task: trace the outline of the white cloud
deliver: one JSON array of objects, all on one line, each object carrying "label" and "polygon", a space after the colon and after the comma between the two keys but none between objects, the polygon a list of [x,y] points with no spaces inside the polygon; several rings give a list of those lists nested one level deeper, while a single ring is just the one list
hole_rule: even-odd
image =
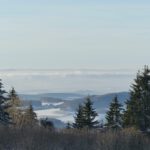
[{"label": "white cloud", "polygon": [[25,76],[23,77],[32,76],[45,76],[49,77],[54,76],[62,77],[75,76],[105,76],[103,75],[108,76],[116,76],[121,75],[119,76],[123,75],[125,76],[129,75],[133,75],[135,72],[135,70],[109,70],[87,69],[80,69],[78,70],[0,70],[0,77],[8,77],[6,78],[12,77],[16,77],[21,76],[19,77]]}]

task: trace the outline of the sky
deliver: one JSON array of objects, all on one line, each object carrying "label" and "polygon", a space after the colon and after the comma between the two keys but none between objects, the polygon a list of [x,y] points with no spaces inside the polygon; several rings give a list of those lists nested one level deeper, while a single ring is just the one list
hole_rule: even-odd
[{"label": "sky", "polygon": [[146,64],[150,64],[150,1],[146,0],[127,0],[125,1],[115,0],[73,0],[8,0],[0,0],[0,69],[63,69],[92,68],[99,69],[104,68],[108,69],[115,68],[132,68],[137,69],[142,67]]}]

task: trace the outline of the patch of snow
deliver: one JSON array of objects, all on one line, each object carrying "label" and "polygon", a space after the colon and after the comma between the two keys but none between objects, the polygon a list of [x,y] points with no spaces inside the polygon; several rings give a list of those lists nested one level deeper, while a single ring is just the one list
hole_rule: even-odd
[{"label": "patch of snow", "polygon": [[38,110],[34,112],[37,114],[38,118],[43,118],[47,117],[54,118],[60,120],[64,122],[73,121],[73,114],[70,112],[64,111],[59,108],[51,108],[53,109]]},{"label": "patch of snow", "polygon": [[[46,118],[44,117],[54,118],[62,121],[63,122],[67,123],[69,120],[69,122],[73,122],[74,120],[74,118],[75,112],[68,111],[64,111],[59,108],[53,108],[49,109],[39,110],[35,111],[39,119],[40,118]],[[105,114],[99,114],[99,116],[95,119],[101,120],[105,120]]]},{"label": "patch of snow", "polygon": [[51,106],[49,105],[57,106],[61,105],[65,102],[52,103],[46,102],[42,102],[42,104],[40,105],[45,106]]}]

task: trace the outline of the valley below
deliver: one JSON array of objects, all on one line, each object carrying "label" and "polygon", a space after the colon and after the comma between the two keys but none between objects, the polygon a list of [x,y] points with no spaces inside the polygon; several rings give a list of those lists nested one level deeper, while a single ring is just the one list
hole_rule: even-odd
[{"label": "valley below", "polygon": [[[43,94],[33,94],[27,95],[29,94],[23,94],[19,95],[20,99],[22,100],[23,106],[27,106],[31,103],[33,107],[35,112],[36,112],[37,116],[39,119],[43,118],[47,118],[51,120],[57,128],[63,128],[65,127],[67,122],[71,122],[71,124],[74,120],[74,118],[75,112],[79,104],[83,104],[87,97],[87,95],[86,94],[74,93],[47,93]],[[125,101],[129,98],[129,93],[127,92],[121,92],[117,93],[112,93],[101,95],[90,95],[90,97],[94,105],[93,105],[98,114],[98,115],[97,119],[101,121],[105,119],[105,114],[108,109],[109,105],[114,97],[117,95],[119,100],[122,105],[124,105]]]}]

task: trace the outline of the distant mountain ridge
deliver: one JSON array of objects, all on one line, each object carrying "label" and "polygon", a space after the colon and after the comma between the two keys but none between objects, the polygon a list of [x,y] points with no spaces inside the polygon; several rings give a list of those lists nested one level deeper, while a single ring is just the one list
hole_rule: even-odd
[{"label": "distant mountain ridge", "polygon": [[71,93],[44,93],[40,94],[21,94],[19,95],[21,99],[26,100],[32,100],[30,101],[37,100],[41,100],[43,98],[52,98],[56,99],[71,100],[77,98],[84,97],[85,95],[86,94]]},{"label": "distant mountain ridge", "polygon": [[[24,102],[28,103],[28,101],[32,103],[36,110],[37,108],[35,107],[39,106],[39,108],[43,109],[44,109],[44,107],[42,108],[42,103],[49,103],[49,108],[60,108],[64,110],[67,109],[73,110],[72,111],[76,109],[78,105],[84,103],[85,100],[87,96],[75,93],[44,93],[46,94],[28,95],[19,95],[20,97],[23,101]],[[118,96],[120,103],[124,104],[125,102],[129,97],[129,93],[127,92],[120,92],[118,93],[112,93],[101,95],[90,95],[91,99],[94,103],[95,108],[99,110],[103,110],[108,107],[110,103],[115,96]],[[53,105],[53,103],[60,103],[61,101],[61,105]],[[48,108],[47,106],[46,109]]]},{"label": "distant mountain ridge", "polygon": [[[44,94],[30,95],[26,95],[24,94],[19,96],[22,100],[24,106],[29,106],[27,105],[32,104],[36,113],[37,113],[39,119],[40,118],[46,118],[46,117],[50,118],[55,125],[56,127],[60,128],[65,126],[64,121],[65,123],[69,121],[71,122],[73,121],[73,117],[77,108],[79,104],[83,104],[85,100],[88,95],[81,94],[75,93],[46,93]],[[90,97],[94,104],[94,108],[95,108],[99,115],[100,119],[103,119],[107,110],[108,110],[109,105],[114,97],[117,96],[121,104],[124,105],[126,100],[129,99],[129,93],[127,92],[121,92],[117,93],[112,93],[100,95],[91,95]]]}]

